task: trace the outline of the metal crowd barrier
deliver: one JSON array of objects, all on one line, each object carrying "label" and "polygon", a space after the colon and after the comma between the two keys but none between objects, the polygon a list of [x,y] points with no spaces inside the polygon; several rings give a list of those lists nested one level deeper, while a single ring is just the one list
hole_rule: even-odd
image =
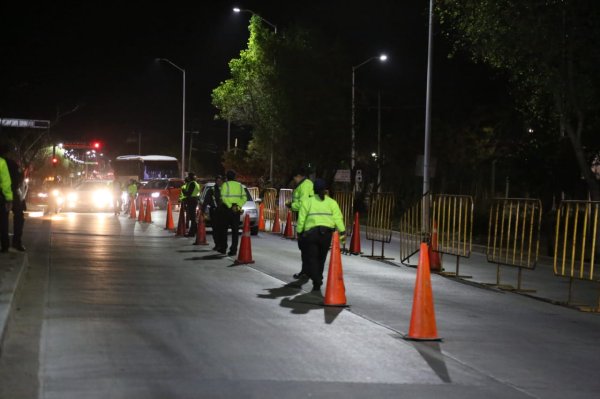
[{"label": "metal crowd barrier", "polygon": [[[498,198],[494,200],[491,206],[488,228],[488,240],[486,252],[488,262],[497,264],[497,277],[495,286],[504,289],[526,292],[536,292],[533,290],[525,290],[521,288],[522,270],[527,269],[531,270],[535,268],[539,255],[539,245],[542,211],[542,205],[539,199]],[[500,265],[518,267],[518,279],[517,288],[500,284]]]},{"label": "metal crowd barrier", "polygon": [[433,196],[431,204],[431,233],[437,235],[437,248],[431,248],[436,252],[456,256],[456,272],[442,272],[442,274],[465,278],[470,278],[471,276],[459,275],[460,257],[469,258],[472,250],[472,242],[473,220],[474,205],[472,196],[459,195],[437,194]]},{"label": "metal crowd barrier", "polygon": [[[392,221],[395,199],[393,193],[371,193],[366,230],[366,235],[367,239],[372,241],[372,254],[366,257],[381,259],[395,259],[393,258],[384,258],[384,245],[391,242],[392,234]],[[381,243],[381,256],[374,256],[374,246],[376,241]]]},{"label": "metal crowd barrier", "polygon": [[[290,208],[286,207],[286,203],[291,203],[293,190],[291,189],[280,189],[279,192],[278,204],[279,208],[279,214],[280,222],[282,225],[282,233],[285,233],[284,229],[287,221],[287,215]],[[292,212],[292,226],[295,226],[296,218],[296,212]]]},{"label": "metal crowd barrier", "polygon": [[264,214],[265,222],[270,222],[270,228],[267,230],[272,231],[274,223],[277,206],[277,190],[274,188],[266,188],[263,195],[264,210]]},{"label": "metal crowd barrier", "polygon": [[[333,199],[337,202],[339,206],[343,216],[344,223],[346,230],[346,237],[351,237],[352,233],[354,218],[354,192],[335,192],[333,195]],[[347,252],[346,243],[345,241],[342,250],[343,252]],[[349,240],[347,240],[349,244]]]},{"label": "metal crowd barrier", "polygon": [[[568,303],[571,304],[573,279],[600,282],[600,271],[596,269],[597,258],[600,257],[600,237],[598,233],[600,217],[600,201],[562,201],[556,216],[556,224],[554,254],[554,275],[569,278],[569,286]],[[581,308],[581,310],[600,311],[600,297],[596,308]]]},{"label": "metal crowd barrier", "polygon": [[248,190],[253,200],[256,201],[260,198],[260,191],[258,187],[249,187]]},{"label": "metal crowd barrier", "polygon": [[[424,195],[417,203],[405,211],[400,220],[399,228],[400,242],[400,262],[410,267],[409,259],[414,255],[419,252],[421,243],[423,240],[425,233],[422,224],[422,213],[425,199]],[[430,196],[430,194],[425,195]]]}]

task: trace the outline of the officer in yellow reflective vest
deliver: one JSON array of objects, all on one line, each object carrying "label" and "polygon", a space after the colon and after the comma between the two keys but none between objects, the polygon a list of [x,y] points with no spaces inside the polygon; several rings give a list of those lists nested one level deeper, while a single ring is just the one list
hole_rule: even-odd
[{"label": "officer in yellow reflective vest", "polygon": [[[302,204],[314,196],[313,182],[307,177],[308,173],[306,168],[299,168],[293,177],[296,187],[292,194],[292,201],[286,205],[294,212],[299,212]],[[298,239],[298,248],[300,249],[301,253],[302,264],[301,271],[292,276],[297,279],[308,278],[309,276],[306,260],[305,253],[302,246],[302,241]]]},{"label": "officer in yellow reflective vest", "polygon": [[185,199],[185,204],[187,217],[186,220],[191,222],[186,237],[195,237],[197,230],[197,210],[200,193],[200,184],[196,180],[195,174],[190,172],[186,178],[187,182],[181,189],[181,192]]},{"label": "officer in yellow reflective vest", "polygon": [[127,210],[131,209],[131,203],[136,201],[137,194],[138,188],[136,182],[132,179],[130,179],[127,188],[128,197],[129,201],[127,205]]},{"label": "officer in yellow reflective vest", "polygon": [[[223,206],[223,214],[218,216],[220,225],[219,232],[222,236],[220,241],[226,248],[227,244],[227,234],[228,228],[231,228],[232,234],[231,243],[228,254],[229,256],[233,256],[237,254],[238,239],[239,233],[240,217],[243,205],[247,202],[247,196],[243,187],[239,182],[235,181],[236,175],[234,171],[230,170],[226,174],[227,181],[222,184],[220,189],[221,199]],[[219,248],[219,252],[225,253],[225,248]]]},{"label": "officer in yellow reflective vest", "polygon": [[337,229],[342,237],[345,235],[345,228],[341,211],[336,201],[326,195],[326,182],[322,179],[316,179],[314,183],[314,189],[315,195],[308,200],[302,203],[298,217],[297,228],[298,239],[301,241],[307,264],[309,275],[313,283],[313,291],[319,291],[323,281],[323,274],[325,262],[331,243],[332,233]]},{"label": "officer in yellow reflective vest", "polygon": [[9,213],[12,208],[13,195],[12,190],[12,182],[7,164],[5,159],[0,157],[0,230],[1,252],[9,252]]}]

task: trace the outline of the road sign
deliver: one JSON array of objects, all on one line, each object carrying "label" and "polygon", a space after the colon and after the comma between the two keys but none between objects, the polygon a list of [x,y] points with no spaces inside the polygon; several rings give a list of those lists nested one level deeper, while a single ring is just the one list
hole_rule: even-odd
[{"label": "road sign", "polygon": [[339,169],[341,170],[337,170],[334,179],[335,182],[351,183],[351,173],[350,169]]},{"label": "road sign", "polygon": [[355,179],[357,183],[361,183],[363,179],[362,172],[362,170],[358,169],[357,171],[356,169],[356,174]]},{"label": "road sign", "polygon": [[46,120],[34,120],[24,119],[4,118],[0,118],[0,126],[6,127],[21,128],[47,129],[48,129],[50,125],[50,121]]}]

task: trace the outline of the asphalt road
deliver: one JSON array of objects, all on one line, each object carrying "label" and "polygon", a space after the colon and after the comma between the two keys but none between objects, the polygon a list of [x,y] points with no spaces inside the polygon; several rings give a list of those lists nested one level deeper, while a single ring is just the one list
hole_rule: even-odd
[{"label": "asphalt road", "polygon": [[235,266],[232,258],[219,256],[208,247],[191,245],[192,239],[177,238],[162,229],[161,212],[157,212],[152,226],[108,214],[66,214],[47,219],[27,220],[28,267],[6,335],[0,361],[0,398],[363,398],[410,397],[427,398],[510,398],[543,397],[596,398],[600,391],[600,320],[597,316],[433,275],[438,327],[443,343],[416,343],[401,339],[408,327],[416,270],[357,257],[344,257],[344,272],[349,308],[322,308],[320,296],[288,284],[299,267],[299,255],[295,242],[266,234],[251,238],[255,264]]}]

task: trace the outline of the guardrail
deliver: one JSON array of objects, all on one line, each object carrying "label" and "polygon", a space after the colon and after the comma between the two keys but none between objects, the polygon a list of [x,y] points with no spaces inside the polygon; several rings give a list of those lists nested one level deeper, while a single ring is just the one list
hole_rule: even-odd
[{"label": "guardrail", "polygon": [[260,191],[258,187],[249,187],[248,190],[253,200],[256,201],[260,198]]},{"label": "guardrail", "polygon": [[263,195],[264,210],[264,214],[265,222],[268,222],[270,224],[269,231],[272,231],[274,223],[277,206],[277,190],[274,188],[266,188]]},{"label": "guardrail", "polygon": [[[600,246],[598,233],[600,218],[600,201],[563,201],[558,209],[556,217],[555,246],[553,268],[556,276],[569,278],[569,291],[567,303],[571,305],[573,285],[573,279],[600,282],[600,272],[596,267]],[[596,308],[587,308],[581,307],[581,310],[600,311],[600,297]]]},{"label": "guardrail", "polygon": [[[539,244],[542,210],[542,202],[538,199],[499,198],[493,200],[490,210],[488,229],[488,239],[486,251],[487,261],[497,265],[496,284],[491,284],[503,289],[512,290],[522,292],[536,292],[533,290],[526,290],[521,288],[522,276],[522,269],[534,269],[537,263],[539,255]],[[517,288],[500,284],[502,266],[518,267],[518,277]]]},{"label": "guardrail", "polygon": [[[291,203],[293,196],[293,189],[280,189],[278,199],[279,213],[280,223],[282,223],[282,233],[286,232],[285,231],[285,226],[287,221],[287,217],[288,211],[292,211],[286,205],[286,203]],[[295,227],[296,218],[296,213],[293,211],[291,216],[292,222],[292,226]],[[294,237],[295,235],[295,228],[294,229]]]},{"label": "guardrail", "polygon": [[[384,245],[391,242],[392,234],[392,215],[394,207],[395,199],[392,193],[371,193],[366,230],[366,235],[367,239],[372,241],[372,251],[371,255],[366,257],[381,259],[395,259],[393,258],[385,258],[384,253]],[[375,242],[381,242],[381,256],[374,256],[374,248]]]},{"label": "guardrail", "polygon": [[[419,252],[421,242],[423,241],[425,233],[422,224],[422,213],[425,197],[426,196],[422,196],[417,203],[406,210],[400,219],[399,227],[400,249],[400,262],[405,265],[410,266],[409,259],[414,255]],[[425,194],[429,196],[431,194]]]},{"label": "guardrail", "polygon": [[[351,237],[352,233],[353,225],[353,221],[354,213],[353,215],[354,205],[354,192],[335,192],[333,195],[333,199],[337,202],[339,206],[343,216],[344,223],[346,230],[346,237]],[[345,241],[341,252],[347,252],[346,243]]]}]

